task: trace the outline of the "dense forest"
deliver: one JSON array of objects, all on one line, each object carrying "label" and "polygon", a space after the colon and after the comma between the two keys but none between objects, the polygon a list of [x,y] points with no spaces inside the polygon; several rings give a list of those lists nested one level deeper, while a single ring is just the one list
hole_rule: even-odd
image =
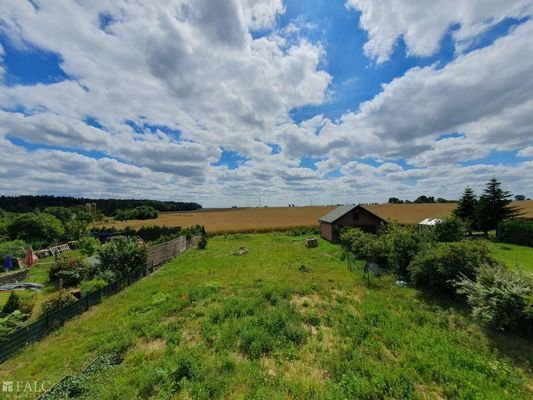
[{"label": "dense forest", "polygon": [[130,209],[142,206],[149,206],[159,211],[187,211],[201,209],[202,205],[192,202],[161,201],[153,200],[123,199],[94,199],[60,196],[40,195],[42,196],[24,195],[20,196],[0,196],[0,209],[11,212],[31,212],[37,209],[42,210],[48,207],[70,207],[84,205],[87,203],[95,203],[97,210],[105,215],[110,216],[116,214],[117,210]]}]

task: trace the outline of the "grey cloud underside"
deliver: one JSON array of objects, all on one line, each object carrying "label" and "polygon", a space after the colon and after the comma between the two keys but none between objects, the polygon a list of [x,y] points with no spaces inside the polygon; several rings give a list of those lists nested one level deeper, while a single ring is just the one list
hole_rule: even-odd
[{"label": "grey cloud underside", "polygon": [[[484,49],[461,55],[468,41],[505,17],[528,16],[529,1],[492,2],[484,8],[479,0],[430,17],[434,27],[423,22],[428,7],[420,2],[349,0],[349,5],[362,11],[361,26],[370,33],[365,51],[379,62],[385,62],[398,35],[404,35],[410,53],[425,55],[435,52],[443,33],[452,22],[462,24],[454,34],[458,51],[456,59],[447,65],[413,69],[384,86],[380,94],[334,121],[320,115],[295,125],[288,112],[295,107],[324,104],[332,77],[319,66],[327,57],[327,44],[311,43],[304,38],[275,28],[276,17],[285,10],[280,0],[129,2],[94,1],[82,4],[73,1],[39,2],[39,10],[23,1],[0,3],[0,31],[21,49],[37,48],[58,53],[71,80],[50,84],[7,86],[0,81],[0,143],[7,156],[0,159],[0,188],[6,193],[25,191],[91,195],[111,195],[168,198],[190,194],[209,204],[233,205],[236,199],[254,198],[261,193],[279,204],[302,202],[301,193],[312,193],[316,202],[373,201],[398,193],[415,197],[422,191],[453,197],[475,176],[477,181],[493,175],[507,179],[513,189],[533,186],[526,171],[531,171],[533,112],[533,82],[530,77],[533,66],[533,24],[530,20]],[[494,150],[515,150],[524,161],[513,166],[485,165],[462,167],[456,164],[484,156]],[[247,160],[235,169],[215,165],[224,149],[237,152]],[[136,133],[125,121],[180,130],[179,139],[156,129]],[[14,145],[5,137],[65,149],[29,151]],[[380,11],[388,8],[403,12],[412,26],[394,24]],[[299,167],[300,157],[318,158],[317,171]],[[104,154],[96,160],[75,152],[79,148]],[[271,34],[253,40],[251,31],[274,28]],[[378,169],[355,160],[370,158],[384,162]],[[418,168],[408,170],[389,160],[404,159]],[[465,137],[436,140],[440,135],[460,131]],[[85,124],[87,116],[98,120],[104,130]],[[111,23],[101,30],[101,15],[110,16]],[[282,151],[275,155],[266,143],[278,144]],[[3,75],[3,51],[0,47],[0,80]],[[330,172],[341,172],[338,178],[325,179]],[[451,172],[445,177],[438,171],[444,167]],[[433,6],[440,10],[445,2],[438,2]]]}]

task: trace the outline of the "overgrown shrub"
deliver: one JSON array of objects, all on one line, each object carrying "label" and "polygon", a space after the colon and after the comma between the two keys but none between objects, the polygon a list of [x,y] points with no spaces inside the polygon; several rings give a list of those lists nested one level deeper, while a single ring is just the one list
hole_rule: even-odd
[{"label": "overgrown shrub", "polygon": [[199,240],[198,243],[198,248],[204,250],[202,249],[206,249],[207,245],[207,237],[206,235],[202,235]]},{"label": "overgrown shrub", "polygon": [[27,318],[27,315],[18,310],[16,310],[10,314],[5,317],[0,318],[0,342],[2,342],[6,337],[20,329]]},{"label": "overgrown shrub", "polygon": [[119,240],[114,240],[102,246],[98,253],[100,260],[100,268],[104,271],[109,270],[116,274],[117,278],[121,279],[130,274],[140,274],[146,270],[147,251],[144,246],[139,245],[138,241],[133,238],[123,238]]},{"label": "overgrown shrub", "polygon": [[454,293],[454,283],[457,279],[466,277],[473,280],[477,269],[484,265],[494,266],[496,262],[491,256],[489,248],[482,242],[472,242],[438,243],[432,246],[427,246],[418,253],[411,262],[408,267],[409,275],[412,282],[419,287],[426,287],[441,290],[448,293]]},{"label": "overgrown shrub", "polygon": [[[383,251],[383,256],[385,256],[387,267],[398,276],[405,277],[408,275],[407,269],[410,263],[419,251],[421,244],[421,239],[417,231],[412,227],[401,226],[395,223],[391,223],[387,227],[384,233],[378,237],[378,240],[384,242],[379,250]],[[375,260],[379,260],[376,256]]]},{"label": "overgrown shrub", "polygon": [[530,302],[533,295],[533,282],[531,278],[517,271],[510,270],[501,265],[493,266],[484,265],[479,268],[474,279],[464,276],[456,283],[458,293],[466,295],[467,301],[472,308],[472,315],[492,327],[501,330],[532,330],[533,315]]},{"label": "overgrown shrub", "polygon": [[88,256],[88,257],[92,256],[97,253],[98,250],[100,249],[101,245],[99,240],[93,237],[89,236],[85,236],[80,239],[78,243],[78,246],[82,254]]},{"label": "overgrown shrub", "polygon": [[15,311],[19,309],[20,305],[20,301],[19,297],[15,292],[11,292],[11,293],[7,301],[3,307],[2,312],[2,313],[6,314],[10,314]]},{"label": "overgrown shrub", "polygon": [[347,250],[353,252],[357,259],[362,259],[367,257],[370,243],[376,239],[376,236],[365,232],[358,228],[345,228],[340,231],[339,238],[342,246]]},{"label": "overgrown shrub", "polygon": [[76,302],[77,300],[75,297],[68,293],[53,294],[53,296],[42,303],[40,313],[44,314],[60,309]]},{"label": "overgrown shrub", "polygon": [[49,269],[49,280],[51,283],[58,284],[62,278],[64,287],[76,286],[83,280],[90,279],[99,274],[99,268],[88,263],[83,260],[75,259],[70,259],[67,257],[62,257]]},{"label": "overgrown shrub", "polygon": [[502,242],[520,245],[533,246],[533,220],[518,219],[516,220],[503,221],[498,225],[497,234],[497,239]]},{"label": "overgrown shrub", "polygon": [[84,296],[86,296],[95,292],[96,292],[107,285],[107,282],[103,279],[91,279],[93,280],[83,281],[80,286],[81,294]]},{"label": "overgrown shrub", "polygon": [[440,242],[457,242],[463,240],[465,234],[467,229],[467,224],[457,217],[453,216],[444,219],[439,223],[435,226],[434,231],[435,239]]},{"label": "overgrown shrub", "polygon": [[407,267],[419,250],[421,243],[420,234],[414,229],[410,227],[405,227],[395,223],[391,223],[384,227],[379,235],[375,235],[364,232],[358,228],[351,228],[343,229],[340,234],[340,239],[341,243],[346,250],[350,251],[359,259],[366,259],[370,261],[378,263],[380,266],[388,268],[398,276],[407,276]]}]

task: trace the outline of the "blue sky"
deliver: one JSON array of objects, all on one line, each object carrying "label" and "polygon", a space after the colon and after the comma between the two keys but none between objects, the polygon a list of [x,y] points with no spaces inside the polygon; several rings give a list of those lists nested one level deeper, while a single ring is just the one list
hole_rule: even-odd
[{"label": "blue sky", "polygon": [[259,195],[267,205],[381,202],[393,196],[413,199],[422,194],[456,199],[467,184],[480,191],[484,182],[496,175],[512,192],[533,196],[533,134],[533,85],[529,76],[533,66],[533,1],[519,0],[489,5],[477,0],[451,8],[445,1],[369,0],[328,1],[324,0],[225,0],[220,2],[177,0],[162,4],[121,4],[100,0],[82,6],[66,0],[57,2],[9,0],[0,4],[0,141],[5,158],[0,162],[0,191],[5,194],[42,193],[104,197],[135,197],[198,201],[206,206],[253,205]]}]

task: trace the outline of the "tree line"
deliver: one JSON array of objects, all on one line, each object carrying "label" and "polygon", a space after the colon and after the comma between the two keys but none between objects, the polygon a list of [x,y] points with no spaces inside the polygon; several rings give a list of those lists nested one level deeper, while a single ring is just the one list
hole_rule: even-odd
[{"label": "tree line", "polygon": [[200,204],[193,202],[164,201],[140,199],[92,199],[80,197],[43,195],[23,195],[19,196],[0,196],[0,209],[10,212],[22,213],[31,212],[44,209],[50,207],[69,207],[83,206],[88,203],[95,203],[97,210],[107,216],[111,216],[116,214],[118,210],[129,209],[144,206],[152,207],[158,211],[190,211],[203,208]]},{"label": "tree line", "polygon": [[413,201],[407,200],[403,200],[396,197],[390,197],[388,201],[388,203],[393,204],[409,204],[413,203],[417,204],[428,203],[451,203],[456,201],[454,200],[449,200],[439,197],[435,199],[435,196],[430,196],[422,195],[418,197]]}]

